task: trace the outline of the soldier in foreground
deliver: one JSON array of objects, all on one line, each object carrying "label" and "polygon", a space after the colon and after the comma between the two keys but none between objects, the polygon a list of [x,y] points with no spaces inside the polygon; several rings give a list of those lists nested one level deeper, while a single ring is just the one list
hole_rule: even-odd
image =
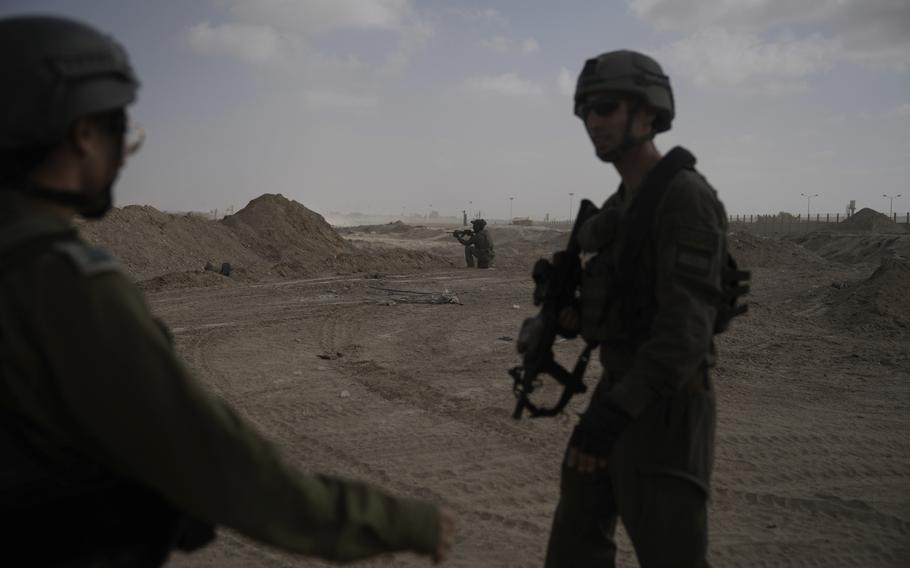
[{"label": "soldier in foreground", "polygon": [[486,229],[486,221],[483,219],[476,219],[471,221],[472,225],[472,230],[466,231],[457,230],[453,232],[453,236],[464,246],[466,266],[472,269],[475,265],[475,257],[477,260],[477,268],[486,269],[491,267],[495,255],[493,241],[489,233]]},{"label": "soldier in foreground", "polygon": [[669,130],[675,113],[670,81],[652,58],[633,51],[613,51],[588,60],[578,78],[574,112],[583,123],[599,159],[614,166],[623,182],[598,212],[578,227],[577,242],[582,252],[594,255],[584,266],[577,306],[564,308],[559,315],[560,326],[571,334],[580,332],[588,345],[599,345],[604,374],[571,437],[563,463],[560,500],[554,516],[546,560],[548,568],[614,566],[616,550],[614,534],[618,517],[623,521],[642,567],[707,567],[707,501],[714,446],[715,397],[708,371],[715,363],[713,333],[725,326],[723,309],[726,253],[726,214],[712,187],[694,168],[695,157],[679,146],[663,156],[652,141],[655,134]]},{"label": "soldier in foreground", "polygon": [[160,566],[172,549],[195,550],[213,539],[215,525],[228,526],[254,539],[294,552],[344,562],[394,551],[412,551],[440,561],[448,556],[454,532],[452,514],[428,502],[392,496],[365,483],[300,472],[228,405],[206,391],[175,354],[167,333],[151,315],[140,293],[106,253],[81,241],[73,226],[72,217],[98,218],[110,208],[112,186],[128,154],[126,106],[134,100],[138,84],[123,49],[108,37],[78,22],[48,16],[0,19],[0,105],[4,110],[0,124],[0,353],[0,533],[3,539],[0,563],[11,566]]}]

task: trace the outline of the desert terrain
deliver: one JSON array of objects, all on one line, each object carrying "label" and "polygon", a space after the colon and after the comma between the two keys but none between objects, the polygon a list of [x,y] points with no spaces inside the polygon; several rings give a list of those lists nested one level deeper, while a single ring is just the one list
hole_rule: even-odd
[{"label": "desert terrain", "polygon": [[[574,418],[587,401],[579,396],[563,418],[514,421],[510,416],[514,404],[507,369],[518,363],[513,341],[522,320],[532,314],[530,268],[535,259],[563,246],[568,232],[544,227],[490,226],[496,246],[496,268],[489,270],[463,269],[462,247],[450,236],[451,227],[394,224],[335,230],[298,202],[266,195],[221,222],[162,213],[147,207],[118,208],[107,220],[83,226],[85,236],[110,248],[146,292],[153,311],[172,327],[178,348],[201,381],[237,408],[303,469],[367,480],[394,492],[443,502],[457,514],[458,535],[448,567],[541,566],[558,490],[559,464]],[[749,313],[718,338],[720,361],[714,373],[719,408],[716,462],[710,506],[710,556],[713,566],[909,566],[910,557],[910,232],[866,210],[832,229],[791,238],[759,237],[743,226],[731,226],[731,251],[753,274]],[[194,555],[175,555],[169,565],[183,567],[326,566],[322,561],[292,556],[222,529],[215,544]],[[362,566],[428,566],[430,561],[406,554],[362,562]],[[620,566],[637,566],[631,546],[620,529]],[[559,342],[556,353],[564,363],[575,359],[579,342]],[[202,269],[206,262],[233,266],[231,277]],[[542,399],[556,400],[555,383],[539,392]],[[592,363],[585,381],[594,384],[599,367]]]}]

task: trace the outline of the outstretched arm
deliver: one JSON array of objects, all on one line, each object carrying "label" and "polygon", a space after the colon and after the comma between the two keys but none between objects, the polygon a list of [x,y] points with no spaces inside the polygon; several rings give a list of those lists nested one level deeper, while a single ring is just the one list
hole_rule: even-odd
[{"label": "outstretched arm", "polygon": [[41,296],[47,299],[36,315],[43,346],[55,356],[47,359],[53,383],[47,386],[58,406],[59,432],[53,432],[119,473],[148,484],[181,509],[201,519],[229,526],[251,537],[292,551],[333,560],[353,560],[387,552],[409,550],[432,556],[445,549],[445,518],[432,503],[393,496],[365,483],[298,471],[233,408],[211,395],[189,373],[150,314],[139,293],[123,275],[115,272],[86,277],[65,266],[58,266],[42,280]]}]

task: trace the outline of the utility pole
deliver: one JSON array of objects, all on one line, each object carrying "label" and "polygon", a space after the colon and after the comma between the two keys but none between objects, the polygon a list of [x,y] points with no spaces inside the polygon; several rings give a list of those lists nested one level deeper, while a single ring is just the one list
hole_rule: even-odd
[{"label": "utility pole", "polygon": [[809,194],[801,193],[800,195],[807,198],[807,221],[809,220],[810,216],[810,210],[811,198],[816,197],[820,195],[817,193],[813,194]]},{"label": "utility pole", "polygon": [[891,195],[883,194],[883,197],[890,199],[889,218],[893,218],[893,202],[895,198],[898,198],[902,196],[902,194]]},{"label": "utility pole", "polygon": [[568,218],[570,224],[572,221],[572,199],[574,195],[574,192],[570,192],[568,193],[569,197],[569,213]]},{"label": "utility pole", "polygon": [[512,206],[514,198],[510,196],[509,199],[509,224],[511,224],[513,220],[513,211]]},{"label": "utility pole", "polygon": [[472,203],[473,203],[470,199],[469,202],[469,219],[473,219],[473,214]]}]

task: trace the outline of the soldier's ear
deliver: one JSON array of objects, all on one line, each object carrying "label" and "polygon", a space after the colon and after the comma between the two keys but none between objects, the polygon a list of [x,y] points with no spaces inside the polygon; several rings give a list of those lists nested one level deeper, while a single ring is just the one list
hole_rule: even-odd
[{"label": "soldier's ear", "polygon": [[643,105],[638,113],[639,118],[642,122],[646,131],[652,134],[656,133],[655,121],[658,119],[658,113],[654,108],[648,105]]}]

